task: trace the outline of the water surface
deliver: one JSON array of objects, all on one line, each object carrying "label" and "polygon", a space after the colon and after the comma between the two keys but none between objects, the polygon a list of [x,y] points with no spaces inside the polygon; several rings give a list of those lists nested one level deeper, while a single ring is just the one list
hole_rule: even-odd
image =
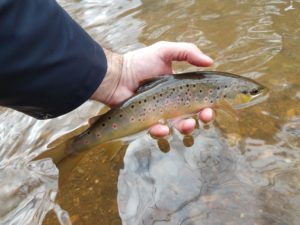
[{"label": "water surface", "polygon": [[[239,121],[226,112],[218,111],[216,121],[205,128],[202,126],[183,142],[184,137],[176,132],[168,138],[169,144],[167,154],[159,150],[157,142],[146,134],[131,143],[127,150],[112,158],[111,151],[104,151],[100,148],[91,149],[88,153],[69,158],[59,165],[60,175],[51,161],[29,162],[33,157],[45,149],[48,144],[86,124],[88,118],[98,113],[102,106],[96,103],[88,102],[73,112],[57,119],[46,121],[38,121],[8,109],[0,108],[1,181],[5,187],[1,193],[0,202],[10,202],[1,212],[2,221],[21,221],[25,224],[39,224],[46,213],[57,203],[68,212],[73,224],[156,224],[160,225],[175,224],[260,224],[297,225],[300,221],[300,65],[299,47],[300,31],[300,1],[278,0],[239,0],[231,1],[175,0],[171,1],[129,0],[125,1],[97,0],[61,1],[62,6],[102,45],[117,52],[122,53],[163,40],[193,42],[215,59],[215,64],[209,69],[231,72],[255,79],[270,88],[270,96],[267,102],[239,112]],[[197,68],[178,62],[175,66],[177,72],[192,71]],[[60,224],[52,211],[46,218],[43,224]],[[63,211],[57,210],[62,221],[67,218]],[[118,142],[108,150],[119,147]]]}]

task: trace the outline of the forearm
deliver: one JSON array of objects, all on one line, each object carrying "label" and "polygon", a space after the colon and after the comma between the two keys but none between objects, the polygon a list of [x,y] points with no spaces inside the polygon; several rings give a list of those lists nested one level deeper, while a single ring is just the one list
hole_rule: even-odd
[{"label": "forearm", "polygon": [[56,117],[74,109],[91,97],[102,81],[105,75],[107,67],[106,58],[101,47],[74,21],[67,14],[54,0],[2,0],[0,3],[0,38],[1,42],[0,61],[0,105],[13,108],[40,119]]}]

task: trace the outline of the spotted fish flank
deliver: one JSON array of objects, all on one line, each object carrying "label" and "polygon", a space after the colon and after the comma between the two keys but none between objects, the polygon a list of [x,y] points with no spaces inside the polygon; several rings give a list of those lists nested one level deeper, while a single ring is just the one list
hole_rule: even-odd
[{"label": "spotted fish flank", "polygon": [[86,131],[68,141],[68,153],[72,152],[81,151],[99,144],[122,138],[142,131],[157,123],[162,119],[170,119],[185,115],[191,115],[206,107],[213,107],[211,108],[221,107],[225,104],[237,109],[247,107],[256,103],[264,99],[263,96],[266,96],[267,89],[258,83],[250,79],[228,73],[207,71],[197,72],[180,74],[163,76],[152,81],[139,88],[136,95],[132,97],[117,107],[113,108],[104,115],[98,116],[97,120],[93,119],[93,123]]}]

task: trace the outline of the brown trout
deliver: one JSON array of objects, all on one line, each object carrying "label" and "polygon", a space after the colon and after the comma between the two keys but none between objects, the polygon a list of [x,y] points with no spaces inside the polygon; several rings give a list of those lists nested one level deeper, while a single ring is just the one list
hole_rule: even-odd
[{"label": "brown trout", "polygon": [[215,108],[221,108],[228,105],[235,109],[244,108],[255,104],[263,100],[267,97],[267,89],[260,84],[250,79],[236,75],[222,72],[207,71],[196,72],[163,76],[157,78],[145,84],[138,89],[136,94],[117,107],[113,108],[103,115],[98,116],[87,130],[79,135],[72,138],[63,145],[55,148],[53,150],[61,151],[54,161],[58,162],[64,157],[69,154],[87,149],[97,145],[138,133],[163,120],[167,120],[185,115],[192,115],[198,112],[203,108],[208,107]]}]

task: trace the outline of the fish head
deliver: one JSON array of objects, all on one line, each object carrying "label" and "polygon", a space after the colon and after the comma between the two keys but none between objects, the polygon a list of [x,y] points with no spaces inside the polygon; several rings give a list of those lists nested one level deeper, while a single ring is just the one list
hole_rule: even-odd
[{"label": "fish head", "polygon": [[268,89],[264,86],[250,79],[246,78],[233,78],[233,80],[228,83],[228,87],[224,90],[223,95],[223,99],[228,103],[234,108],[236,109],[245,108],[256,104],[265,100],[268,96]]}]

